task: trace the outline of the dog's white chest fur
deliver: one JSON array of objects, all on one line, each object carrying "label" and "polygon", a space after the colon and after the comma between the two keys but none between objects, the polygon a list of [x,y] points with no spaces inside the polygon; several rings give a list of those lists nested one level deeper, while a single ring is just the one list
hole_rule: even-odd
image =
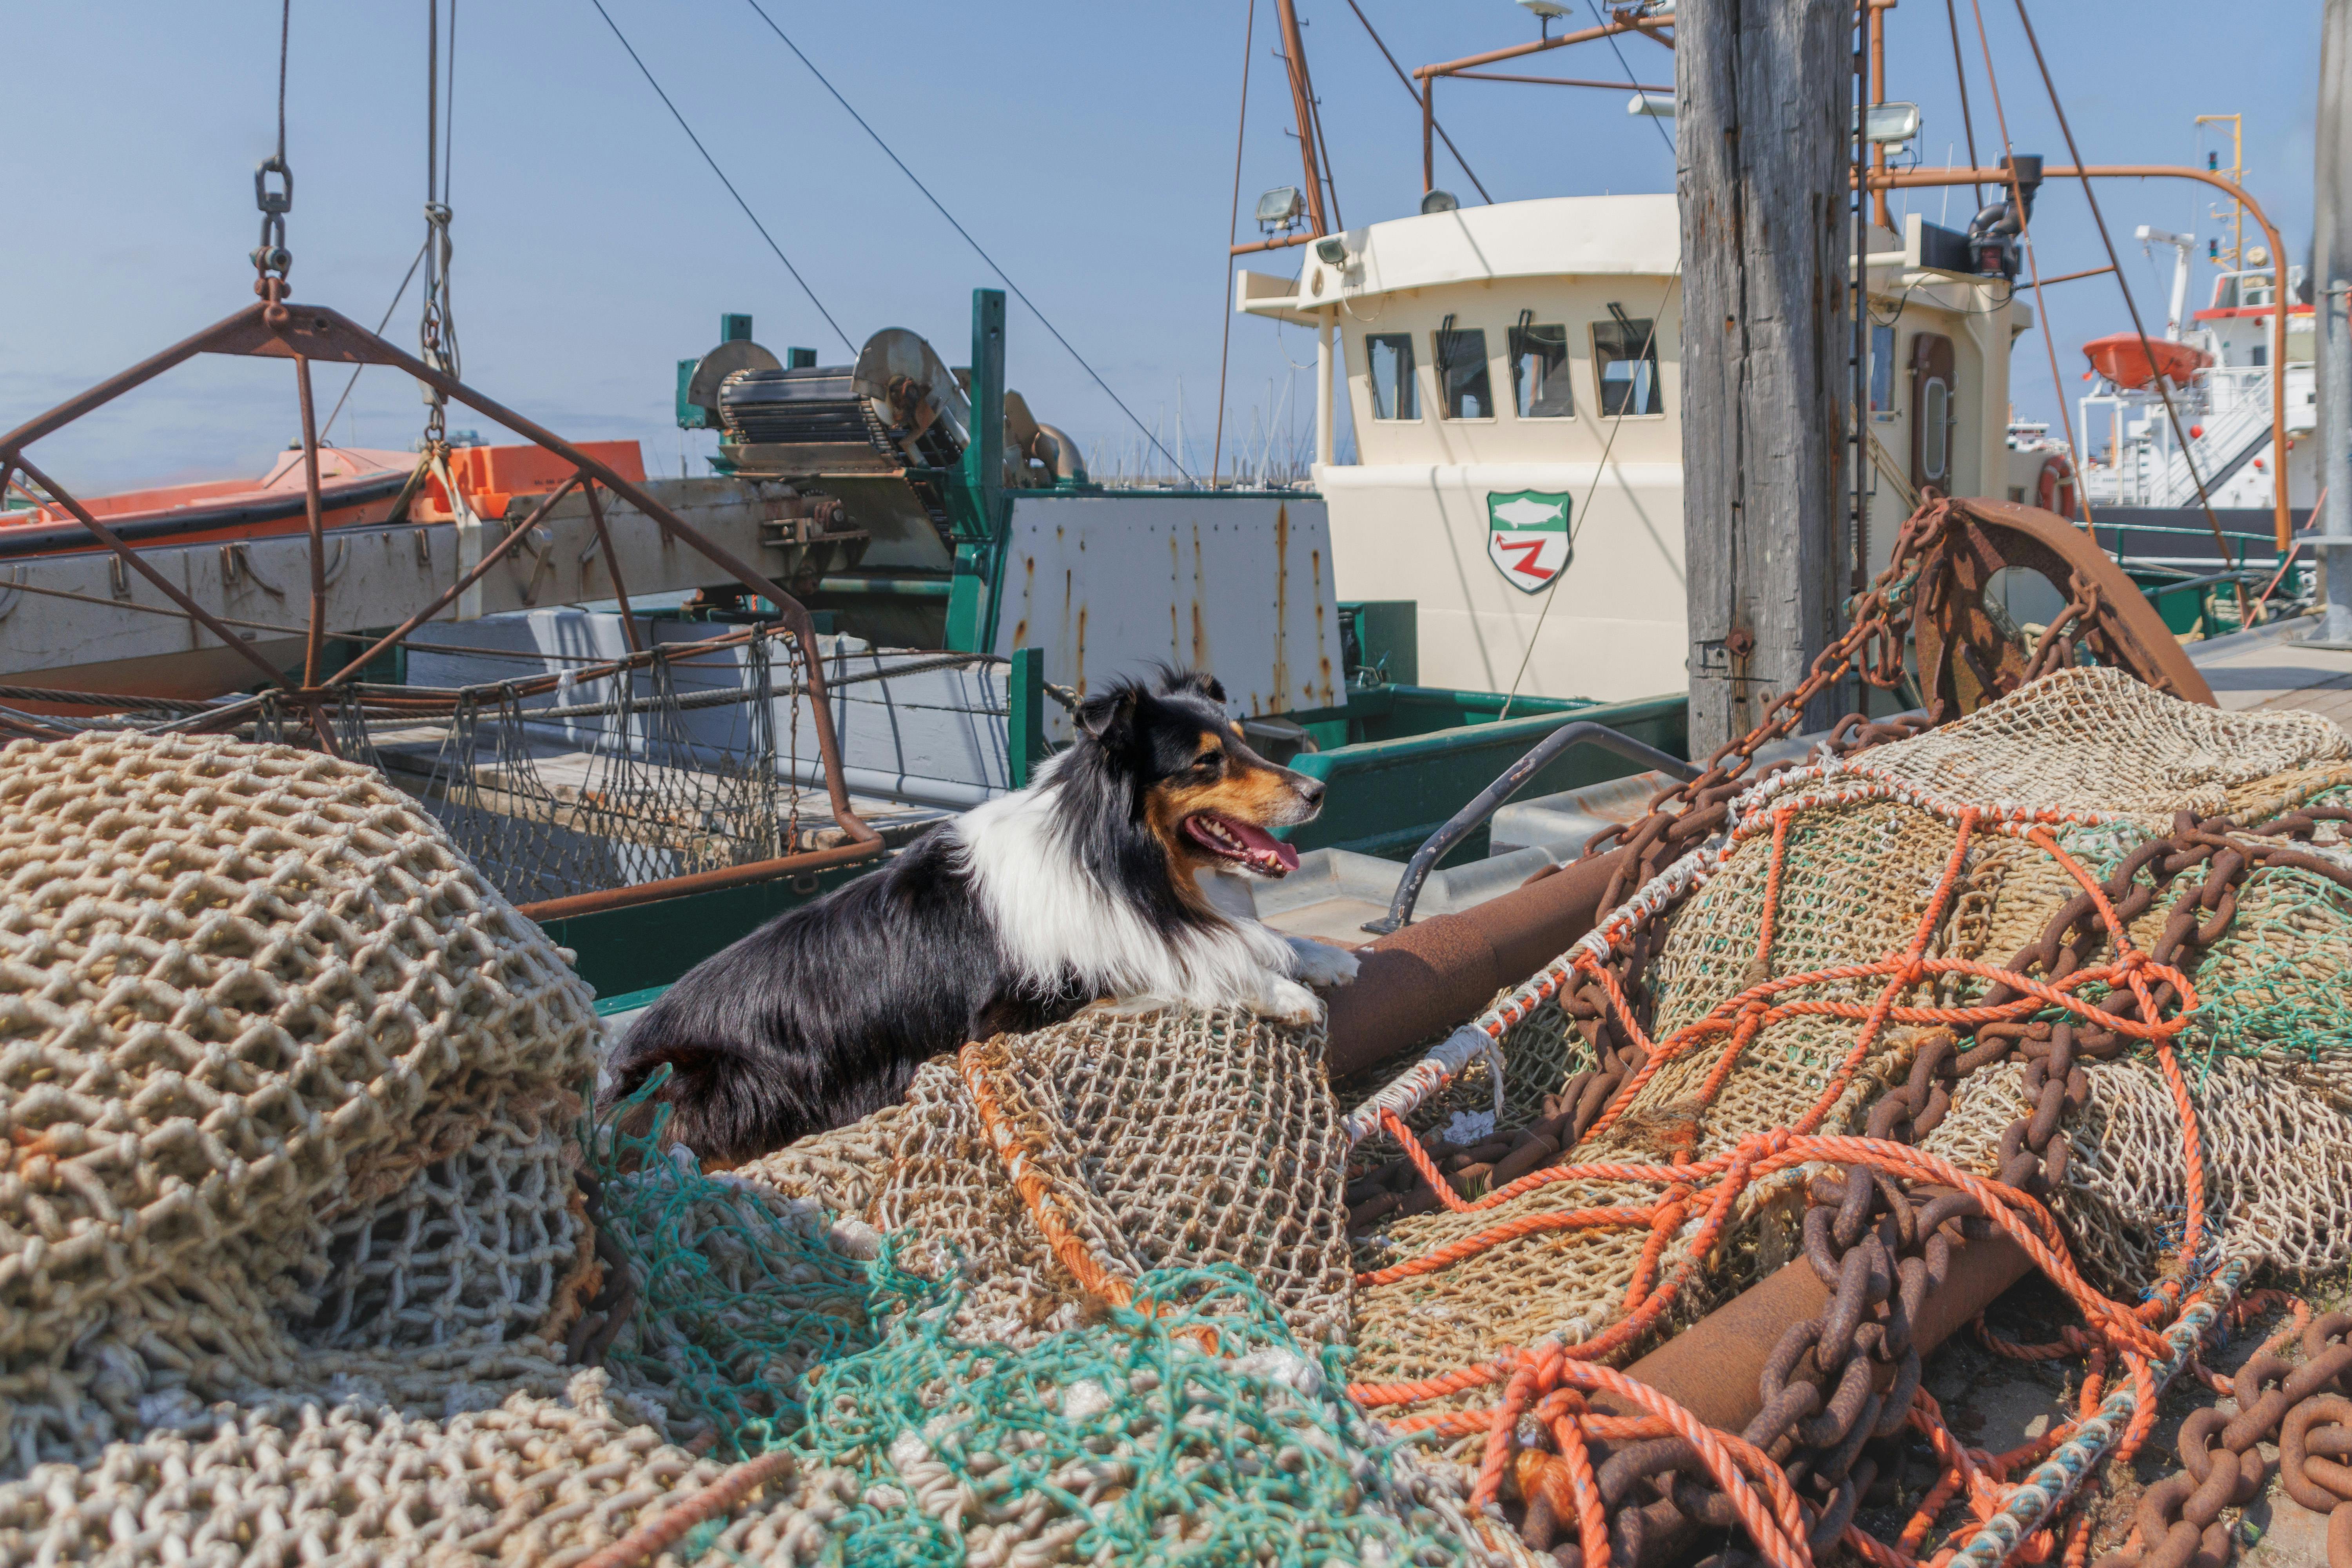
[{"label": "dog's white chest fur", "polygon": [[1322,1005],[1307,985],[1345,984],[1356,975],[1355,955],[1323,944],[1289,939],[1254,921],[1222,919],[1213,925],[1163,929],[1149,911],[1090,878],[1055,821],[1053,776],[1050,771],[1029,789],[983,804],[950,826],[997,933],[1023,978],[1045,992],[1072,978],[1097,996],[1184,1003],[1203,1008],[1241,1007],[1300,1024],[1321,1016]]}]

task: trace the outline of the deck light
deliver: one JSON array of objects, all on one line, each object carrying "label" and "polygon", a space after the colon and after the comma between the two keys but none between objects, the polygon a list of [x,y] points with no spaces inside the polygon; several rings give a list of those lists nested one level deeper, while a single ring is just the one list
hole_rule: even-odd
[{"label": "deck light", "polygon": [[1867,107],[1863,113],[1864,137],[1870,142],[1889,147],[1912,141],[1918,134],[1921,120],[1918,105],[1907,102],[1886,102]]},{"label": "deck light", "polygon": [[1347,249],[1344,238],[1338,236],[1325,237],[1317,241],[1314,247],[1316,256],[1326,265],[1336,268],[1343,266],[1346,258]]},{"label": "deck light", "polygon": [[1262,230],[1268,233],[1295,227],[1303,215],[1305,204],[1301,191],[1297,187],[1285,186],[1267,191],[1257,201],[1255,216]]},{"label": "deck light", "polygon": [[1460,205],[1457,197],[1452,193],[1440,189],[1433,189],[1425,194],[1421,202],[1420,210],[1423,216],[1432,215],[1456,210]]}]

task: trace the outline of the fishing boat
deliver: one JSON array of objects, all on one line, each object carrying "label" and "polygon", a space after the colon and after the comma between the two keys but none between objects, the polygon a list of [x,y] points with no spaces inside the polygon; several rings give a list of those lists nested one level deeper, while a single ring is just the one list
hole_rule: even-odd
[{"label": "fishing boat", "polygon": [[[565,441],[425,355],[291,294],[267,179],[257,298],[166,354],[0,435],[0,474],[87,538],[20,555],[0,619],[0,869],[14,892],[0,976],[0,1563],[1048,1563],[1052,1561],[1677,1565],[1747,1549],[1774,1565],[2226,1558],[2259,1515],[2294,1563],[2352,1537],[2344,1315],[2314,1310],[2352,1259],[2350,657],[2268,626],[2184,638],[2085,518],[2069,442],[2006,417],[1995,369],[2032,317],[2013,294],[2032,197],[2023,157],[1968,234],[1867,210],[1895,179],[1854,146],[1852,428],[1807,434],[1854,454],[1852,532],[1829,565],[1846,599],[1797,679],[1696,763],[1677,662],[1712,657],[1667,602],[1681,576],[1679,219],[1660,195],[1454,205],[1377,224],[1317,230],[1297,277],[1237,280],[1238,311],[1315,325],[1323,346],[1313,487],[1107,485],[1008,383],[1005,293],[974,289],[968,363],[887,328],[836,363],[762,346],[741,314],[677,369],[677,422],[720,436],[709,476],[648,479],[635,445]],[[608,1042],[655,993],[759,921],[867,873],[941,817],[1030,784],[1102,680],[1163,659],[1216,669],[1243,735],[1328,786],[1319,851],[1228,910],[1355,949],[1360,971],[1309,1023],[1115,997],[1046,1027],[959,1043],[874,1113],[719,1167],[645,1097],[591,1100]],[[339,460],[313,434],[277,469],[268,531],[129,538],[167,502],[96,506],[39,465],[38,442],[198,353],[278,361],[309,408],[314,363],[383,366],[429,392],[422,450]],[[1602,25],[1721,51],[1724,19],[1650,2]],[[2241,1407],[2190,1413],[2144,1487],[2125,1464],[2174,1402],[2221,1386]],[[2204,369],[2138,335],[2099,354],[2122,377]],[[1843,57],[1764,37],[1788,72],[1834,86]],[[1293,5],[1279,3],[1307,146],[1319,146]],[[508,433],[489,446],[449,437],[451,405]],[[1335,460],[1340,408],[1358,421],[1359,462]]]}]

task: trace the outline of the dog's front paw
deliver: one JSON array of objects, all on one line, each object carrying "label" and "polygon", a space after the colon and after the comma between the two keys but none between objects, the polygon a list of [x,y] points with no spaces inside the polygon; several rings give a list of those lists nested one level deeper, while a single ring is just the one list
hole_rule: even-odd
[{"label": "dog's front paw", "polygon": [[1321,1021],[1324,1016],[1324,1004],[1312,991],[1295,982],[1276,977],[1270,979],[1259,1004],[1259,1011],[1281,1023],[1301,1026],[1310,1026]]},{"label": "dog's front paw", "polygon": [[1291,938],[1289,942],[1294,957],[1294,974],[1297,980],[1311,987],[1327,988],[1349,984],[1356,979],[1360,967],[1358,956],[1352,952],[1309,939]]}]

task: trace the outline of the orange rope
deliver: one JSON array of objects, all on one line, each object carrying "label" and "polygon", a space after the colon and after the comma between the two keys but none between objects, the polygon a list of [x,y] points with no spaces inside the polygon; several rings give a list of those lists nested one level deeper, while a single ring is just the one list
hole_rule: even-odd
[{"label": "orange rope", "polygon": [[1039,1170],[1003,1116],[979,1056],[980,1045],[968,1042],[960,1052],[958,1065],[979,1121],[1029,1213],[1055,1258],[1088,1296],[1122,1309],[1132,1305],[1132,1292],[1127,1282],[1107,1270],[1089,1246],[1065,1223],[1052,1183]]},{"label": "orange rope", "polygon": [[[960,1051],[958,1065],[978,1120],[1029,1214],[1055,1256],[1087,1296],[1116,1308],[1138,1310],[1147,1316],[1157,1316],[1154,1304],[1148,1302],[1137,1309],[1129,1284],[1106,1268],[1085,1240],[1062,1218],[1061,1203],[1050,1179],[1038,1167],[1000,1109],[980,1056],[981,1045],[968,1042]],[[1219,1338],[1213,1329],[1195,1325],[1179,1331],[1211,1355],[1219,1354]]]},{"label": "orange rope", "polygon": [[[2112,950],[2110,960],[2052,979],[1927,952],[1962,879],[1981,809],[1944,806],[1882,784],[1832,799],[1890,797],[1956,822],[1956,839],[1905,951],[1874,960],[1774,976],[1770,971],[1795,816],[1811,800],[1786,801],[1738,825],[1714,863],[1769,828],[1770,856],[1749,983],[1702,1017],[1654,1042],[1603,952],[1582,949],[1540,976],[1547,995],[1578,974],[1598,986],[1612,1020],[1643,1058],[1584,1134],[1587,1142],[1611,1130],[1661,1069],[1720,1037],[1722,1045],[1695,1102],[1712,1106],[1763,1030],[1791,1017],[1831,1017],[1859,1025],[1852,1047],[1800,1120],[1701,1162],[1678,1150],[1672,1163],[1560,1165],[1529,1173],[1475,1201],[1463,1201],[1392,1111],[1381,1119],[1450,1211],[1484,1211],[1559,1182],[1658,1184],[1656,1201],[1520,1216],[1357,1280],[1367,1287],[1438,1272],[1496,1247],[1538,1234],[1644,1225],[1650,1232],[1612,1327],[1581,1344],[1506,1351],[1490,1361],[1412,1383],[1351,1385],[1348,1394],[1364,1407],[1412,1405],[1500,1382],[1504,1397],[1487,1409],[1413,1415],[1395,1423],[1398,1431],[1487,1438],[1473,1503],[1491,1501],[1507,1473],[1564,1521],[1573,1515],[1587,1564],[1609,1568],[1607,1525],[1587,1445],[1674,1434],[1690,1442],[1767,1561],[1780,1568],[1810,1564],[1803,1515],[1783,1474],[1763,1455],[1600,1363],[1648,1335],[1703,1264],[1739,1195],[1759,1180],[1813,1162],[1869,1165],[1895,1180],[1960,1190],[2071,1300],[2088,1325],[2032,1346],[1997,1339],[1977,1320],[1987,1348],[2019,1360],[2090,1356],[2076,1415],[2033,1442],[1995,1457],[1958,1443],[1923,1389],[1908,1417],[1937,1452],[1940,1474],[1892,1546],[1849,1525],[1841,1543],[1879,1568],[1919,1568],[1919,1549],[1953,1498],[1964,1496],[1979,1524],[2005,1507],[2011,1476],[2030,1470],[2095,1413],[2112,1356],[2140,1395],[2116,1456],[2126,1462],[2147,1438],[2157,1415],[2153,1365],[2168,1352],[2150,1326],[2183,1306],[2179,1279],[2138,1308],[2110,1300],[2084,1280],[2048,1208],[2027,1193],[1978,1177],[1906,1143],[1817,1133],[1891,1025],[1963,1026],[2018,1020],[2049,1009],[2153,1047],[2183,1128],[2189,1193],[2180,1259],[2193,1262],[2206,1229],[2204,1173],[2198,1117],[2172,1046],[2200,1005],[2186,973],[2137,948],[2102,883],[2058,844],[2052,826],[2085,820],[2074,812],[2007,812],[1988,826],[2046,852],[2088,896]],[[2014,1560],[2082,1564],[2091,1541],[2087,1516],[2028,1536]],[[2001,1004],[1945,1006],[1903,1004],[1903,995],[1945,975],[2002,985],[2012,998]],[[1532,1409],[1560,1451],[1513,1454],[1520,1415]],[[1649,1414],[1634,1418],[1593,1415],[1578,1392],[1606,1390]],[[1693,1211],[1704,1215],[1663,1282],[1667,1250]],[[2138,1016],[2127,1018],[2083,993],[2131,995]],[[1867,1003],[1819,994],[1825,986],[1874,987]],[[1604,928],[1615,952],[1640,924],[1632,918]],[[1526,1011],[1517,994],[1498,1008],[1506,1028]],[[2289,1336],[2308,1321],[2309,1308],[2296,1301]],[[1964,1536],[1953,1536],[1935,1562],[1949,1560]],[[2159,985],[2175,1000],[2159,1010]]]},{"label": "orange rope", "polygon": [[1406,1156],[1445,1207],[1455,1212],[1463,1212],[1471,1207],[1460,1195],[1436,1166],[1419,1140],[1392,1110],[1383,1108],[1381,1116],[1382,1125],[1401,1144]]}]

